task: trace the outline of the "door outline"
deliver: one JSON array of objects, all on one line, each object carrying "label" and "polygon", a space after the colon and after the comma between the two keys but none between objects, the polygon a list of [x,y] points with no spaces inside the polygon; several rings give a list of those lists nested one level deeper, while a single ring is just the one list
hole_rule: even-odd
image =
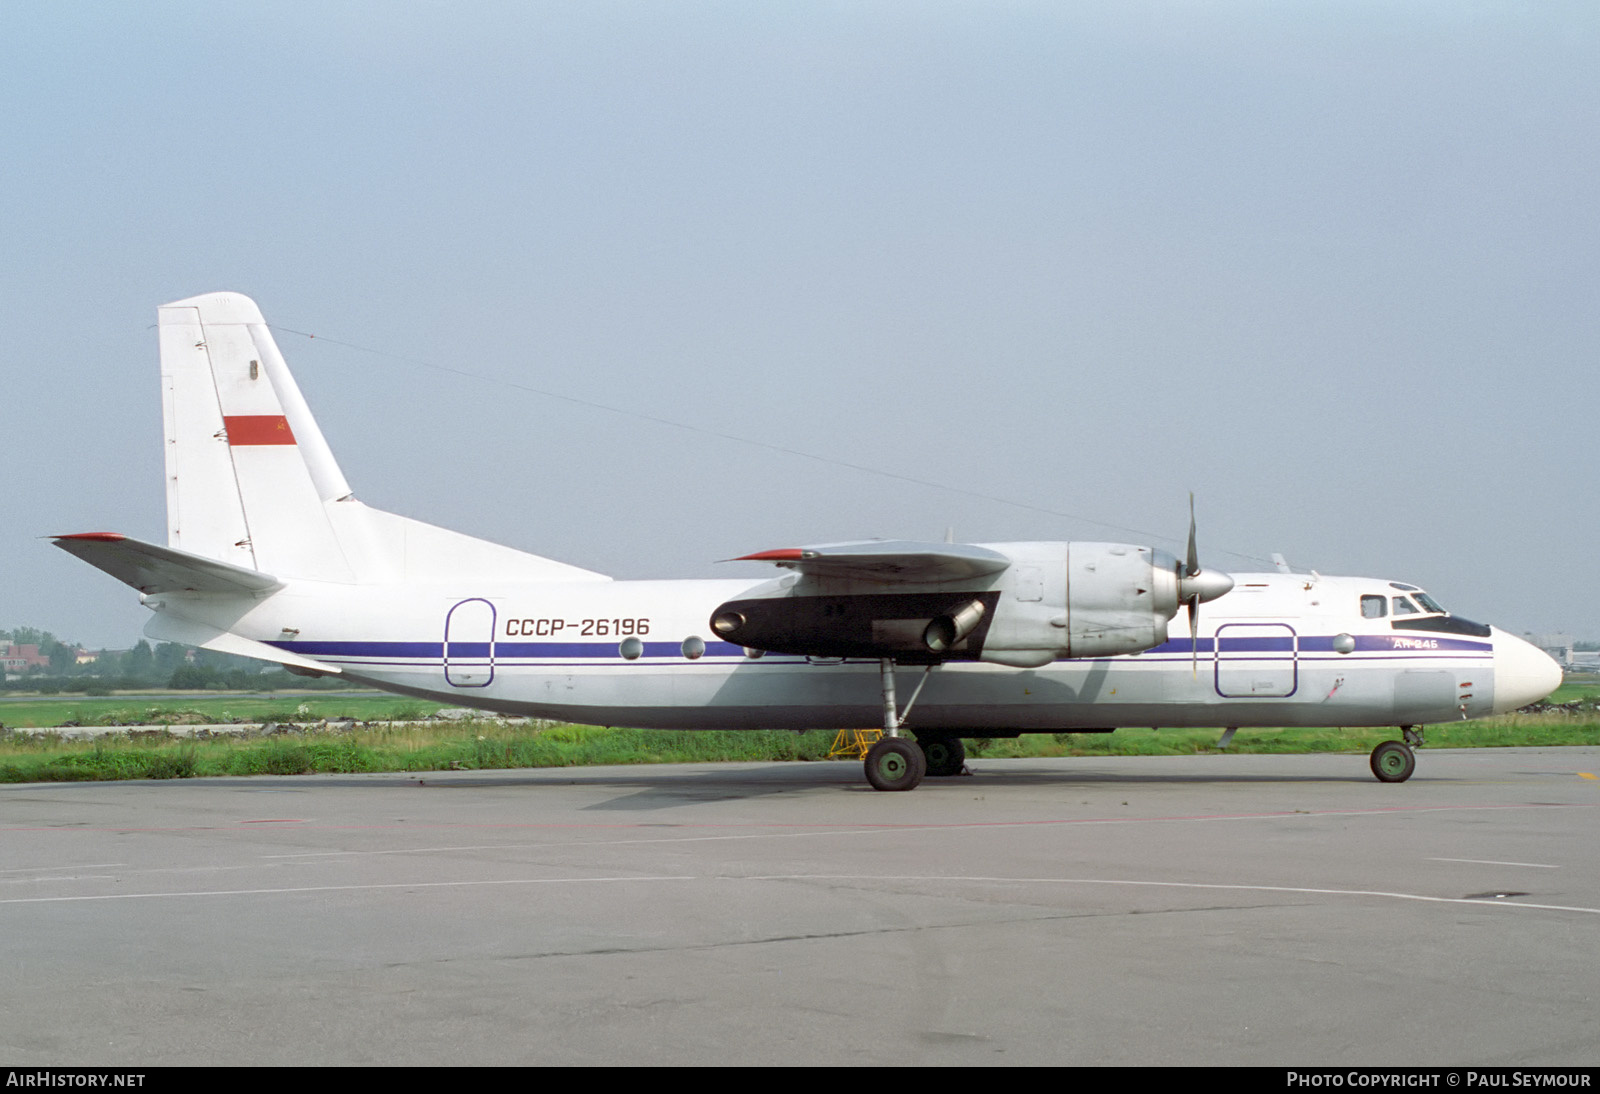
[{"label": "door outline", "polygon": [[[1217,694],[1225,698],[1285,698],[1293,696],[1298,691],[1298,635],[1291,625],[1279,623],[1223,624],[1216,629],[1214,641],[1214,687]],[[1255,648],[1225,652],[1225,643],[1228,639],[1287,640],[1287,648]],[[1246,674],[1258,673],[1258,680],[1249,682],[1249,690],[1240,690]],[[1270,690],[1255,690],[1256,682],[1268,683]],[[1229,629],[1238,632],[1231,636],[1225,634]],[[1286,668],[1288,674],[1286,679],[1280,675]]]},{"label": "door outline", "polygon": [[493,681],[497,614],[492,603],[484,598],[471,598],[457,603],[447,612],[444,629],[443,664],[446,683],[459,688],[487,687]]}]

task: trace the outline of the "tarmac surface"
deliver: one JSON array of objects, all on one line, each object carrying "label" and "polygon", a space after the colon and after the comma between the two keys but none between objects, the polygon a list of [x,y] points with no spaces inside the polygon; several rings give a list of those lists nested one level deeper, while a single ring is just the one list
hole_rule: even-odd
[{"label": "tarmac surface", "polygon": [[226,1064],[933,1064],[1590,1065],[1600,1052],[1600,748],[1423,751],[1411,782],[1380,785],[1356,755],[971,760],[974,776],[927,781],[914,793],[874,793],[854,763],[695,765],[0,786],[0,1060],[12,1066]]}]

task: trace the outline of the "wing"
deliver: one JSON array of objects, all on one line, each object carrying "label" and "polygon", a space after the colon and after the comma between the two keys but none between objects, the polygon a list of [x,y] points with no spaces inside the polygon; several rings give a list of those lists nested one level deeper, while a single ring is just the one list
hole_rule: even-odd
[{"label": "wing", "polygon": [[991,549],[967,544],[928,543],[909,541],[869,541],[763,551],[728,561],[765,561],[815,577],[844,578],[896,584],[930,584],[967,580],[999,573],[1012,563],[1007,556]]},{"label": "wing", "polygon": [[805,580],[792,579],[719,606],[710,624],[721,638],[755,649],[829,657],[895,657],[907,662],[949,658],[972,659],[982,647],[1000,597],[994,580],[1012,565],[1012,558],[996,550],[976,545],[903,541],[869,541],[772,550],[744,556],[738,561],[764,561],[799,572]]}]

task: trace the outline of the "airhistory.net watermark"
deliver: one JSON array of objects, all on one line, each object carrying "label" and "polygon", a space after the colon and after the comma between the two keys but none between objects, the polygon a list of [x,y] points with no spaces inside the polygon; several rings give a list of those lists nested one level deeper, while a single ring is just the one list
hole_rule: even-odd
[{"label": "airhistory.net watermark", "polygon": [[6,1070],[4,1087],[9,1088],[136,1088],[144,1086],[145,1072],[100,1071],[77,1069],[36,1069],[15,1068]]}]

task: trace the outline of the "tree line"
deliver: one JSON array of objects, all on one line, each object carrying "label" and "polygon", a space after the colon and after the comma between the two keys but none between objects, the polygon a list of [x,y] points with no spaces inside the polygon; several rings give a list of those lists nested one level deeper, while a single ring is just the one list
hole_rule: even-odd
[{"label": "tree line", "polygon": [[235,689],[260,690],[288,687],[342,686],[336,679],[295,677],[279,667],[258,660],[169,642],[154,644],[142,639],[129,650],[94,650],[94,660],[78,663],[79,645],[62,641],[48,631],[24,626],[0,630],[0,653],[7,645],[36,646],[49,665],[32,666],[21,672],[6,670],[4,688],[15,691],[36,691],[47,694],[66,691],[95,693],[161,687],[177,690]]}]

